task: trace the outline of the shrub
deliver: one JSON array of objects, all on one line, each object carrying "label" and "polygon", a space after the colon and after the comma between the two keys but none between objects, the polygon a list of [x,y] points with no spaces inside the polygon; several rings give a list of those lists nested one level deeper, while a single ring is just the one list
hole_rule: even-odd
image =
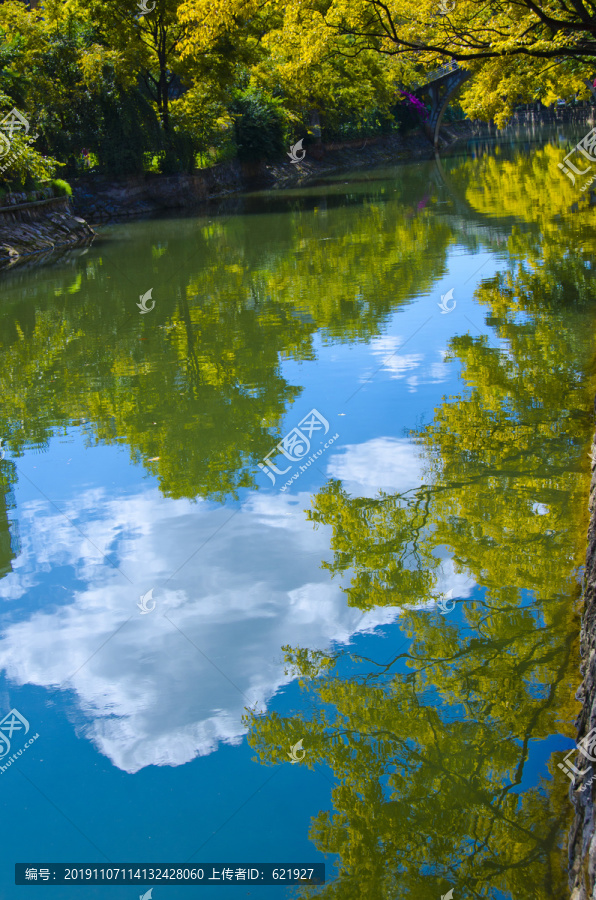
[{"label": "shrub", "polygon": [[72,189],[69,183],[62,179],[52,179],[50,183],[53,189],[55,196],[63,196],[72,197]]},{"label": "shrub", "polygon": [[195,166],[195,159],[196,147],[195,142],[189,134],[184,132],[169,132],[165,138],[165,148],[159,157],[159,171],[166,175],[177,174],[181,172],[192,174]]},{"label": "shrub", "polygon": [[33,146],[30,139],[14,133],[11,140],[10,150],[0,162],[0,184],[11,190],[19,188],[27,190],[34,188],[39,181],[43,181],[53,176],[59,163],[53,158],[44,156]]},{"label": "shrub", "polygon": [[255,161],[276,158],[284,152],[284,135],[285,127],[284,116],[277,101],[265,93],[251,89],[237,93],[231,106],[230,111],[234,119],[235,138],[238,158],[242,161]]},{"label": "shrub", "polygon": [[232,135],[233,131],[233,123],[227,108],[229,98],[223,88],[201,83],[194,85],[181,96],[170,102],[170,122],[175,132],[187,135],[192,139],[195,158],[201,167],[212,162],[228,152],[229,145],[231,145],[231,158],[235,157],[236,150]]},{"label": "shrub", "polygon": [[158,120],[150,103],[136,88],[125,90],[116,88],[103,92],[97,103],[98,111],[94,134],[85,139],[85,146],[92,148],[97,155],[100,168],[114,176],[121,176],[141,173],[144,168],[144,158],[147,151],[160,144],[161,138],[161,131]]}]

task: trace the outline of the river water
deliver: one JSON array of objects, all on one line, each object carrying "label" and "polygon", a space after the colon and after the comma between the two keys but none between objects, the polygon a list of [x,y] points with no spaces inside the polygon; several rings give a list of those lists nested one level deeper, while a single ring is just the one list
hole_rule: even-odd
[{"label": "river water", "polygon": [[[565,842],[570,820],[569,779],[557,765],[574,745],[578,667],[578,601],[584,552],[594,376],[594,216],[589,201],[557,168],[566,145],[556,140],[335,177],[309,187],[244,196],[229,212],[104,227],[94,246],[44,268],[9,272],[2,278],[1,351],[0,709],[5,721],[0,776],[4,824],[2,897],[11,900],[29,889],[13,885],[12,863],[163,864],[210,867],[202,899],[296,897],[438,900],[442,896],[549,900],[566,896]],[[223,878],[224,866],[326,863],[326,886],[266,886]],[[80,887],[85,898],[143,896],[150,883]],[[194,896],[198,889],[153,880],[153,900]],[[50,881],[41,893],[49,900],[74,894]]]}]

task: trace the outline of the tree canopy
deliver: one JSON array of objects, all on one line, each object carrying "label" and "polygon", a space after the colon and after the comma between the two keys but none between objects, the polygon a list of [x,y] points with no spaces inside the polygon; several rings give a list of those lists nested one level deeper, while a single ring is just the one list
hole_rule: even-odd
[{"label": "tree canopy", "polygon": [[464,90],[461,103],[465,111],[472,116],[504,122],[518,103],[539,99],[549,104],[559,97],[590,96],[584,79],[593,75],[596,40],[596,8],[586,0],[570,3],[560,0],[500,2],[493,0],[459,0],[442,4],[432,0],[388,0],[331,0],[322,4],[316,0],[271,0],[267,3],[239,0],[212,5],[205,0],[185,0],[183,11],[184,20],[193,23],[194,30],[185,47],[185,53],[212,40],[215,34],[231,34],[238,26],[238,16],[263,15],[268,9],[277,20],[265,38],[274,41],[277,52],[291,51],[285,65],[293,82],[308,84],[316,72],[324,72],[326,63],[344,58],[355,74],[375,56],[384,60],[380,65],[390,83],[407,85],[424,81],[424,73],[442,63],[453,59],[475,76]]},{"label": "tree canopy", "polygon": [[[557,0],[502,2],[495,0],[388,0],[263,0],[154,0],[145,11],[123,0],[50,0],[30,7],[19,0],[0,3],[0,106],[22,110],[40,137],[0,178],[7,185],[42,179],[63,166],[67,175],[81,174],[87,164],[116,176],[146,171],[181,172],[243,152],[237,137],[252,127],[257,137],[246,151],[255,160],[283,154],[282,145],[322,128],[324,136],[367,134],[409,128],[421,122],[410,92],[424,85],[428,71],[451,59],[471,73],[457,101],[468,116],[504,123],[519,104],[538,100],[548,105],[561,97],[589,99],[594,65],[596,14],[592,3]],[[264,135],[263,122],[276,120],[275,134]]]}]

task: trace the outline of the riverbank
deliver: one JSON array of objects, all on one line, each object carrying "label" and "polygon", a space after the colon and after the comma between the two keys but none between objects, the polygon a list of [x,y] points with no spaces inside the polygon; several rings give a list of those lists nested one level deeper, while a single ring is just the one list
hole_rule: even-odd
[{"label": "riverbank", "polygon": [[83,219],[71,213],[68,197],[55,197],[47,199],[0,207],[0,269],[22,263],[24,258],[39,254],[46,255],[62,248],[79,246],[92,241],[95,235],[93,230]]},{"label": "riverbank", "polygon": [[[166,176],[150,173],[116,181],[92,174],[72,182],[74,211],[93,225],[122,219],[152,217],[176,210],[199,210],[213,200],[220,200],[232,194],[267,189],[271,190],[297,187],[338,172],[434,158],[435,150],[421,129],[402,135],[382,135],[350,141],[307,146],[304,159],[294,163],[285,158],[272,162],[240,163],[236,160],[212,166],[191,175]],[[446,154],[456,152],[470,141],[510,136],[516,141],[522,128],[530,133],[546,126],[580,125],[592,122],[594,107],[586,106],[579,108],[528,109],[517,112],[505,130],[499,131],[494,124],[465,120],[442,126],[439,151]]]},{"label": "riverbank", "polygon": [[[575,696],[583,705],[576,723],[578,730],[578,742],[596,728],[596,435],[592,445],[592,472],[590,488],[588,541],[583,588],[583,611],[580,638],[582,683]],[[578,754],[579,762],[575,760],[575,765],[583,769],[587,763],[589,769],[580,786],[570,787],[570,796],[575,812],[569,838],[569,881],[572,900],[592,900],[596,884],[596,811],[594,800],[596,786],[593,780],[590,788],[584,791],[580,788],[596,775],[596,764],[587,762],[584,756]]]},{"label": "riverbank", "polygon": [[[114,181],[93,173],[72,182],[73,195],[69,203],[65,197],[53,198],[52,202],[19,204],[18,209],[0,209],[0,268],[22,263],[24,259],[46,258],[51,251],[88,244],[96,236],[92,226],[127,219],[153,218],[179,212],[200,212],[209,208],[211,201],[225,202],[227,197],[234,206],[234,197],[244,192],[293,188],[308,184],[340,172],[434,158],[436,152],[421,130],[403,135],[385,135],[357,140],[308,146],[304,159],[294,164],[287,159],[243,165],[236,160],[210,167],[191,175],[166,176],[150,173]],[[593,109],[585,107],[581,109],[524,110],[515,114],[505,132],[499,132],[494,125],[466,120],[442,126],[440,149],[442,153],[456,152],[470,141],[496,138],[509,132],[514,137],[522,128],[531,131],[546,125],[576,124],[591,120]]]},{"label": "riverbank", "polygon": [[[73,198],[60,197],[28,203],[26,195],[10,195],[11,205],[0,209],[0,269],[36,259],[47,261],[50,252],[91,243],[96,234],[92,226],[125,219],[150,218],[178,211],[201,211],[213,200],[234,202],[234,195],[253,190],[292,188],[343,170],[388,165],[411,160],[434,158],[434,150],[422,132],[415,131],[404,136],[397,135],[379,136],[362,140],[323,144],[311,147],[303,160],[295,164],[287,160],[265,163],[240,164],[237,160],[213,166],[192,175],[164,176],[150,173],[113,181],[93,174],[71,182]],[[464,121],[443,129],[442,149],[487,132],[488,125]]]},{"label": "riverbank", "polygon": [[[435,151],[421,130],[404,135],[388,135],[349,141],[316,145],[309,147],[304,158],[295,164],[286,159],[270,163],[265,162],[241,164],[237,161],[212,166],[192,175],[163,176],[148,174],[117,181],[91,175],[72,182],[74,210],[77,214],[94,224],[125,218],[149,217],[177,209],[197,209],[210,201],[243,191],[291,188],[343,170],[392,164],[434,157]],[[471,138],[490,134],[492,128],[484,123],[462,121],[443,128],[441,149],[445,150]]]}]

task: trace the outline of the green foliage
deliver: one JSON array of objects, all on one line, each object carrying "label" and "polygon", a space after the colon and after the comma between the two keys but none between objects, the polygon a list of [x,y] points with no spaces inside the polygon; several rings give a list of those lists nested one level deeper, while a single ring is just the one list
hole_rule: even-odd
[{"label": "green foliage", "polygon": [[115,176],[139,173],[143,171],[144,153],[151,148],[160,137],[159,124],[155,112],[145,97],[135,88],[126,90],[115,87],[99,97],[98,107],[99,112],[94,147],[101,166]]},{"label": "green foliage", "polygon": [[69,183],[62,179],[51,179],[51,185],[54,190],[54,194],[57,196],[63,196],[72,197],[72,189]]},{"label": "green foliage", "polygon": [[[450,16],[437,15],[437,0],[394,0],[379,7],[374,0],[264,0],[157,0],[154,12],[140,17],[126,0],[50,0],[35,9],[16,0],[0,2],[0,103],[19,108],[40,132],[39,152],[65,165],[67,174],[76,173],[84,147],[105,173],[116,176],[143,172],[148,158],[164,173],[191,172],[198,153],[201,163],[229,158],[233,142],[242,161],[284,158],[285,136],[303,136],[316,110],[325,140],[352,139],[418,127],[419,119],[407,103],[395,102],[405,86],[424,81],[425,73],[452,56],[474,75],[462,88],[459,111],[447,114],[446,121],[463,113],[502,124],[518,103],[539,99],[550,105],[559,96],[590,96],[583,80],[594,77],[592,58],[586,49],[596,42],[596,15],[570,12],[558,21],[558,0],[545,0],[543,20],[528,0],[511,7],[500,3],[493,15],[488,4],[478,9],[476,0],[458,0]],[[44,164],[28,153],[25,167],[14,164],[11,184],[38,177]]]},{"label": "green foliage", "polygon": [[398,104],[393,110],[398,129],[401,133],[407,133],[420,126],[420,117],[412,107],[404,104]]},{"label": "green foliage", "polygon": [[16,133],[12,136],[10,151],[0,162],[0,178],[0,184],[12,189],[22,188],[27,190],[35,187],[39,182],[47,180],[53,176],[59,163],[54,159],[44,156],[30,143],[28,138]]},{"label": "green foliage", "polygon": [[228,92],[222,89],[216,89],[213,85],[202,83],[193,86],[181,97],[172,101],[170,108],[170,120],[175,130],[187,133],[192,136],[198,152],[204,153],[209,149],[221,146],[233,131],[233,122],[228,112],[229,98]]},{"label": "green foliage", "polygon": [[284,140],[285,124],[280,102],[258,90],[250,89],[236,94],[230,109],[234,122],[235,135],[238,157],[242,161],[254,161],[264,159],[270,159],[280,156],[284,150]]},{"label": "green foliage", "polygon": [[159,159],[159,171],[163,174],[168,175],[180,173],[192,173],[195,167],[195,159],[196,147],[195,142],[190,134],[182,132],[169,132],[165,137],[165,149]]}]

